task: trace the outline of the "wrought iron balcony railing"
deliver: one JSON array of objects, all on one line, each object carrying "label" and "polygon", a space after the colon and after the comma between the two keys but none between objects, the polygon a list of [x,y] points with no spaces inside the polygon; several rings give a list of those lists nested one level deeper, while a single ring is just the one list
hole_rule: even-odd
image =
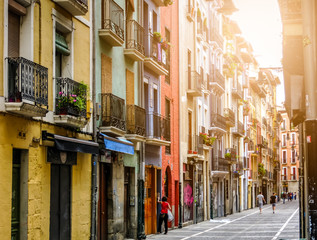
[{"label": "wrought iron balcony railing", "polygon": [[8,70],[8,102],[22,102],[23,100],[27,100],[33,102],[37,105],[42,105],[48,107],[48,69],[45,67],[26,59],[21,57],[15,58],[6,58]]},{"label": "wrought iron balcony railing", "polygon": [[211,116],[210,121],[211,127],[215,127],[220,128],[224,130],[226,130],[226,118],[223,116],[217,113],[211,113]]},{"label": "wrought iron balcony railing", "polygon": [[124,11],[117,3],[112,0],[105,0],[104,5],[105,3],[104,9],[103,7],[104,11],[103,17],[104,16],[102,23],[102,29],[110,30],[113,32],[123,40],[124,40]]},{"label": "wrought iron balcony railing", "polygon": [[234,134],[236,134],[242,136],[244,135],[244,127],[243,123],[242,123],[239,121],[237,121],[234,128],[232,128],[233,135]]},{"label": "wrought iron balcony railing", "polygon": [[163,45],[149,32],[146,39],[147,39],[145,43],[145,56],[151,58],[160,65],[161,65],[165,66],[166,64],[165,58],[163,58],[163,56],[164,54],[166,58],[166,52],[167,52]]},{"label": "wrought iron balcony railing", "polygon": [[221,49],[223,48],[223,44],[224,42],[223,38],[219,33],[216,28],[212,28],[213,30],[209,32],[211,32],[210,36],[211,34],[210,38],[212,42],[213,41],[217,43]]},{"label": "wrought iron balcony railing", "polygon": [[111,93],[102,93],[101,96],[101,126],[104,127],[114,127],[123,131],[127,130],[126,129],[126,122],[125,118],[126,114],[125,100],[119,97],[118,97]]},{"label": "wrought iron balcony railing", "polygon": [[189,89],[196,89],[200,91],[202,90],[203,77],[202,74],[197,73],[199,72],[193,71],[191,75],[191,80],[193,81],[189,82],[188,90]]},{"label": "wrought iron balcony railing", "polygon": [[144,29],[139,23],[134,20],[131,20],[127,22],[127,35],[126,48],[129,49],[134,49],[138,51],[142,54],[144,55],[145,51],[144,46]]},{"label": "wrought iron balcony railing", "polygon": [[243,97],[243,91],[240,83],[236,83],[236,87],[235,85],[232,89],[232,95],[238,99],[242,99]]},{"label": "wrought iron balcony railing", "polygon": [[225,158],[217,157],[213,157],[212,160],[212,171],[224,171],[229,172],[229,163]]},{"label": "wrought iron balcony railing", "polygon": [[219,69],[216,68],[215,70],[215,74],[214,81],[218,83],[224,90],[225,88],[225,79],[221,72],[220,73]]},{"label": "wrought iron balcony railing", "polygon": [[59,77],[55,79],[56,83],[56,102],[55,115],[64,115],[81,116],[86,117],[86,109],[87,93],[87,89],[86,85],[77,82],[71,79]]},{"label": "wrought iron balcony railing", "polygon": [[235,113],[232,109],[228,108],[226,108],[224,109],[225,113],[226,121],[228,125],[232,127],[235,126]]},{"label": "wrought iron balcony railing", "polygon": [[127,105],[127,112],[126,110],[127,118],[127,134],[134,134],[145,137],[146,131],[146,114],[145,109],[135,105]]},{"label": "wrought iron balcony railing", "polygon": [[156,138],[162,140],[170,141],[170,119],[168,118],[166,118],[161,115],[157,113],[150,113],[152,114],[147,114],[146,129],[146,136],[149,138]]},{"label": "wrought iron balcony railing", "polygon": [[196,154],[203,155],[203,138],[201,136],[195,135],[188,135],[188,154]]}]

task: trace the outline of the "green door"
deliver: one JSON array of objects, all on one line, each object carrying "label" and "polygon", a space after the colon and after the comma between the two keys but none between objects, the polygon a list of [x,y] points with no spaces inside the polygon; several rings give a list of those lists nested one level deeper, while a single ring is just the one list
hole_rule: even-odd
[{"label": "green door", "polygon": [[19,236],[20,215],[20,170],[21,164],[19,154],[16,150],[13,153],[13,161],[12,182],[12,204],[11,225],[11,240],[16,240],[20,239]]}]

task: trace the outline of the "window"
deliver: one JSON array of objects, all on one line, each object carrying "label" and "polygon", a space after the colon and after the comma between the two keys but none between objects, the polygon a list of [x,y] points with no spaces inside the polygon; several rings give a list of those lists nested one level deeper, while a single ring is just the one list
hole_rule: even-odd
[{"label": "window", "polygon": [[283,167],[282,174],[282,180],[286,180],[287,178],[287,168],[285,167]]},{"label": "window", "polygon": [[282,137],[282,147],[285,147],[286,145],[286,134],[283,134]]},{"label": "window", "polygon": [[[167,58],[166,56],[166,70],[168,70],[168,75],[165,76],[165,82],[169,84],[170,84],[170,68],[171,70],[170,65],[170,54],[171,52],[169,47],[166,51]],[[166,27],[165,29],[165,37],[167,42],[170,42],[170,32]]]},{"label": "window", "polygon": [[290,144],[295,145],[296,144],[296,140],[295,133],[293,133],[291,139],[292,143]]},{"label": "window", "polygon": [[295,163],[296,161],[296,151],[294,150],[293,149],[291,159],[291,163]]},{"label": "window", "polygon": [[168,175],[168,171],[166,168],[164,179],[164,194],[167,198],[169,196],[168,187],[169,180]]},{"label": "window", "polygon": [[296,180],[296,167],[295,166],[291,168],[291,180]]},{"label": "window", "polygon": [[[170,123],[171,116],[170,104],[170,100],[166,98],[165,101],[165,117],[168,118],[169,122]],[[171,146],[169,145],[170,146],[166,146],[165,149],[165,154],[171,154]],[[169,127],[169,129],[164,129],[169,132],[169,136],[170,134],[170,125],[169,123],[169,126],[165,126],[168,127]]]},{"label": "window", "polygon": [[191,52],[189,49],[187,53],[188,61],[188,89],[191,89]]},{"label": "window", "polygon": [[287,120],[283,119],[281,129],[284,130],[286,129],[286,121]]},{"label": "window", "polygon": [[283,152],[282,150],[282,163],[285,164],[287,163],[287,153],[285,149]]}]

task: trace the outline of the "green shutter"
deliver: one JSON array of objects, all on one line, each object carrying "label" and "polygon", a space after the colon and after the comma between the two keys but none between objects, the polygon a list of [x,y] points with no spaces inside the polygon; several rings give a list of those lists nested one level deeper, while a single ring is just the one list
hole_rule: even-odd
[{"label": "green shutter", "polygon": [[61,35],[56,32],[55,40],[55,44],[56,50],[57,51],[64,55],[68,56],[70,55],[70,51],[68,47],[68,45],[65,38]]}]

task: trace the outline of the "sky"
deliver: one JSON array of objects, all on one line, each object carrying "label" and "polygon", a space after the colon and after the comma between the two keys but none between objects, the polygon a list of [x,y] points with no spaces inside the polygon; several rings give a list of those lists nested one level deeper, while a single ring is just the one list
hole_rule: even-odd
[{"label": "sky", "polygon": [[[250,42],[253,48],[255,57],[262,68],[273,67],[282,67],[282,25],[280,17],[280,13],[278,4],[278,0],[233,0],[234,4],[240,10],[232,14],[231,18],[237,22],[246,40]],[[277,104],[280,105],[284,100],[284,87],[282,84],[277,88],[278,94]],[[283,83],[283,76],[282,72],[272,72],[279,76]]]}]

